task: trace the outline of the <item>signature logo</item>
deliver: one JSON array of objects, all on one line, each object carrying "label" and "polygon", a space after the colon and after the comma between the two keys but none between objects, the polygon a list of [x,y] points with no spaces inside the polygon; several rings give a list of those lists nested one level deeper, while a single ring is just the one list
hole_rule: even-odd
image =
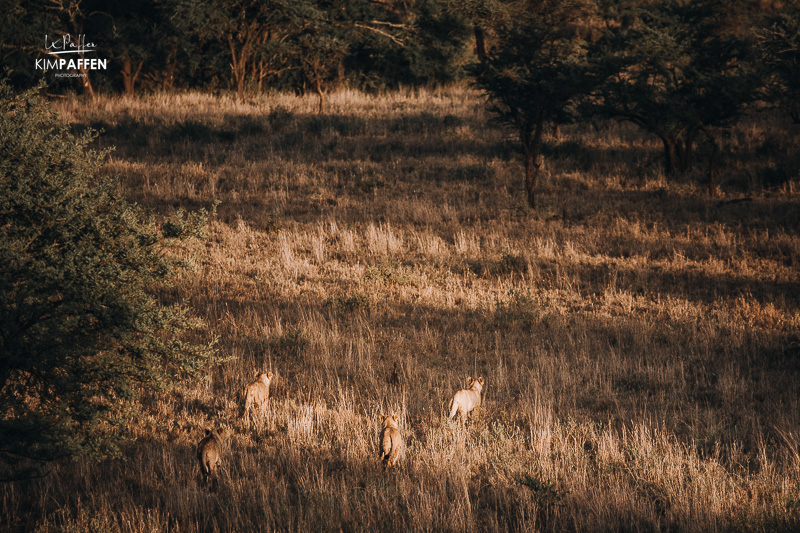
[{"label": "signature logo", "polygon": [[[87,41],[86,34],[80,34],[74,39],[71,34],[65,34],[54,40],[45,35],[45,46],[44,51],[49,57],[35,60],[35,70],[51,70],[62,71],[66,70],[79,71],[81,73],[69,74],[55,74],[59,76],[70,76],[81,77],[86,76],[85,70],[106,70],[108,59],[100,59],[96,57],[86,58],[85,54],[98,52],[95,43]],[[79,58],[72,58],[58,57],[65,54],[78,54]]]},{"label": "signature logo", "polygon": [[59,39],[51,42],[45,34],[45,52],[52,55],[78,53],[96,52],[96,45],[92,42],[86,43],[86,34],[79,34],[77,37],[77,43],[74,42],[70,34],[65,34]]}]

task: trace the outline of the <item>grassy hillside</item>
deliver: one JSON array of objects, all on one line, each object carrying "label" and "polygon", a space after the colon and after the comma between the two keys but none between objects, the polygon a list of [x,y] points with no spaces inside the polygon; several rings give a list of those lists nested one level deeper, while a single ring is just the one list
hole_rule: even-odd
[{"label": "grassy hillside", "polygon": [[[505,133],[490,124],[476,94],[456,89],[371,97],[345,92],[331,95],[329,115],[316,116],[314,100],[276,94],[245,103],[199,94],[59,103],[59,110],[77,127],[103,127],[102,145],[116,145],[106,171],[118,175],[129,197],[164,214],[222,201],[208,239],[186,252],[196,266],[165,299],[186,298],[220,339],[220,350],[232,359],[198,382],[150,399],[149,418],[135,422],[123,462],[58,464],[46,479],[0,486],[0,529],[48,531],[201,531],[788,530],[800,527],[800,201],[797,189],[800,136],[778,117],[755,116],[726,137],[720,180],[723,196],[709,200],[697,177],[672,180],[661,175],[659,142],[623,125],[566,127],[549,139],[538,211],[525,210],[520,163]],[[206,429],[219,424],[233,429],[222,478],[215,492],[202,487],[194,449]],[[398,407],[408,450],[397,471],[382,473],[378,459],[379,415]],[[239,419],[242,388],[260,370],[275,371],[268,417],[251,425]],[[486,378],[484,405],[465,426],[444,419],[448,402],[469,376]]]}]

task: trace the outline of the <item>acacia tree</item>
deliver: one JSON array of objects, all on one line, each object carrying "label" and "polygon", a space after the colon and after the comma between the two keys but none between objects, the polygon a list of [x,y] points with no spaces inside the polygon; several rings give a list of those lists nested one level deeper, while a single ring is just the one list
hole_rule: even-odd
[{"label": "acacia tree", "polygon": [[47,461],[84,455],[99,456],[114,455],[126,416],[136,411],[144,390],[166,387],[181,377],[194,376],[217,358],[211,344],[193,341],[202,322],[192,316],[182,303],[164,304],[155,293],[169,284],[180,263],[170,258],[169,247],[177,245],[175,223],[163,232],[138,208],[124,200],[114,179],[98,176],[105,152],[87,149],[95,134],[90,132],[76,136],[37,99],[38,88],[17,95],[3,79],[0,83],[0,299],[0,469],[6,477],[23,459]]},{"label": "acacia tree", "polygon": [[560,124],[572,120],[572,105],[577,98],[588,93],[597,82],[598,76],[586,59],[586,44],[577,30],[592,13],[591,2],[579,0],[545,0],[525,2],[520,11],[515,13],[509,26],[495,29],[499,40],[496,49],[475,68],[476,84],[483,91],[490,109],[497,120],[513,129],[518,137],[523,155],[525,188],[529,207],[534,208],[536,203],[536,183],[540,170],[543,133],[548,123]]},{"label": "acacia tree", "polygon": [[630,7],[625,15],[629,23],[626,28],[613,30],[605,41],[605,60],[610,64],[616,64],[616,71],[606,79],[591,107],[592,114],[628,121],[659,137],[663,145],[665,171],[669,174],[682,173],[692,169],[694,147],[699,135],[704,134],[716,147],[715,130],[735,123],[744,111],[746,105],[756,99],[761,80],[758,71],[750,60],[751,49],[744,40],[726,31],[721,22],[731,2],[688,2],[671,0]]},{"label": "acacia tree", "polygon": [[325,94],[324,86],[329,79],[336,74],[341,60],[347,51],[347,44],[330,32],[316,28],[305,32],[297,38],[297,46],[304,78],[310,82],[319,100],[318,113],[324,113]]}]

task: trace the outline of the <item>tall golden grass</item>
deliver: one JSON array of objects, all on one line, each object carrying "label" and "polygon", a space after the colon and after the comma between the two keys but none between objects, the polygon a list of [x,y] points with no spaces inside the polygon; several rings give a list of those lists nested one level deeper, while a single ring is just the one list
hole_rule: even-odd
[{"label": "tall golden grass", "polygon": [[[726,135],[720,197],[709,199],[697,175],[671,179],[660,173],[658,142],[624,125],[566,127],[549,139],[538,211],[525,210],[520,165],[510,136],[490,123],[477,94],[463,88],[368,96],[348,91],[330,95],[328,115],[317,116],[315,100],[275,93],[241,103],[223,96],[191,94],[59,102],[59,111],[77,127],[104,128],[100,143],[117,147],[105,166],[132,199],[163,213],[222,201],[209,238],[192,249],[194,267],[175,288],[201,315],[230,361],[210,371],[206,380],[148,398],[147,416],[132,423],[124,460],[56,464],[47,478],[0,486],[0,529],[27,531],[509,531],[792,530],[800,527],[800,201],[797,193],[799,137],[780,116],[755,115]],[[201,484],[194,448],[207,428],[223,425],[234,429],[216,492]],[[384,474],[378,456],[379,415],[398,409],[407,452],[398,469]],[[275,372],[267,416],[253,424],[240,420],[242,387],[260,370]],[[445,419],[448,402],[469,376],[485,376],[484,403],[465,425]]]}]

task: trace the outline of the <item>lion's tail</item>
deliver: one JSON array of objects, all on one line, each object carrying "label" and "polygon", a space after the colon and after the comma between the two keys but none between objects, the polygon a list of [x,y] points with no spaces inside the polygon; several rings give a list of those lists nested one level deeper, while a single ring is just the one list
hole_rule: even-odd
[{"label": "lion's tail", "polygon": [[449,409],[450,413],[448,418],[453,419],[456,414],[458,410],[458,405],[456,401],[456,397],[454,396],[450,403]]},{"label": "lion's tail", "polygon": [[[397,442],[394,442],[394,439],[390,439],[391,452],[383,464],[390,465],[395,465],[402,445],[398,438]],[[385,450],[385,444],[384,447]]]},{"label": "lion's tail", "polygon": [[381,459],[384,463],[388,461],[392,451],[392,439],[390,434],[387,432],[382,436],[381,449]]}]

